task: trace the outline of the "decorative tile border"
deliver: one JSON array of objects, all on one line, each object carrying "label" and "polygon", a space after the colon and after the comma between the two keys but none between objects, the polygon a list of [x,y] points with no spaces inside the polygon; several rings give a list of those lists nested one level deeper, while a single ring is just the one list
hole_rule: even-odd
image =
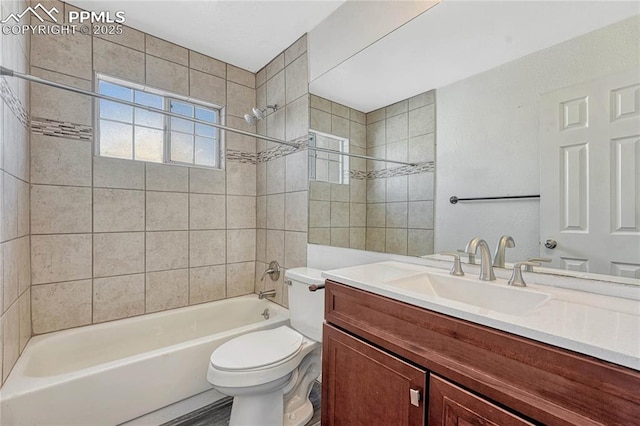
[{"label": "decorative tile border", "polygon": [[356,170],[350,170],[350,178],[361,180],[370,180],[387,178],[410,175],[435,171],[435,161],[429,161],[427,162],[418,163],[415,165],[408,165],[367,172]]},{"label": "decorative tile border", "polygon": [[266,162],[292,154],[298,152],[302,150],[307,149],[308,145],[308,137],[309,136],[305,135],[290,142],[298,145],[297,146],[279,145],[273,148],[257,153],[256,158],[257,163]]},{"label": "decorative tile border", "polygon": [[235,150],[227,149],[226,154],[225,160],[235,162],[247,164],[257,164],[257,155],[253,153],[244,152]]},{"label": "decorative tile border", "polygon": [[0,80],[0,96],[4,101],[9,108],[23,125],[25,127],[29,127],[29,113],[20,100],[13,92],[10,86],[5,77],[1,77]]},{"label": "decorative tile border", "polygon": [[85,125],[55,120],[36,117],[33,117],[31,121],[31,130],[33,133],[56,137],[79,140],[93,140],[93,130],[92,126]]}]

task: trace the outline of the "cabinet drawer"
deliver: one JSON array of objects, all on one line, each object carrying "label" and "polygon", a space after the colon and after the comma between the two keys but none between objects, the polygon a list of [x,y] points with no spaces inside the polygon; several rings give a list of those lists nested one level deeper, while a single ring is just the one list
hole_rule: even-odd
[{"label": "cabinet drawer", "polygon": [[325,324],[323,328],[322,426],[345,425],[354,425],[417,426],[425,424],[425,405],[424,396],[427,373],[379,349],[329,325]]}]

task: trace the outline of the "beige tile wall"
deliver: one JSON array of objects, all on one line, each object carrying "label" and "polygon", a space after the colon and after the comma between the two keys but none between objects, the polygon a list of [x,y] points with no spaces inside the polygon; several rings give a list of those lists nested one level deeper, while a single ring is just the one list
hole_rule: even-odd
[{"label": "beige tile wall", "polygon": [[[257,231],[256,204],[256,164],[227,161],[225,171],[138,162],[92,156],[93,141],[32,134],[31,172],[32,186],[31,240],[33,333],[37,334],[169,309],[253,292],[255,284]],[[255,132],[255,126],[248,126],[241,117],[256,105],[255,74],[129,28],[120,36],[35,36],[32,41],[31,74],[86,89],[94,88],[94,74],[98,72],[225,106],[227,125]],[[91,101],[85,97],[34,84],[31,93],[32,114],[33,118],[60,120],[73,124],[93,125]],[[288,91],[292,104],[306,102],[306,87],[300,83],[300,70],[307,65],[305,56],[291,64]],[[256,153],[255,138],[226,133],[227,150]],[[17,193],[20,180],[10,176],[6,181],[11,194]],[[291,257],[281,263],[295,264],[299,259]],[[10,354],[6,361],[13,359],[14,347],[8,344]],[[289,237],[294,247],[301,246],[297,239]],[[291,191],[306,190],[302,187],[290,187]],[[295,117],[294,106],[286,110]],[[57,2],[58,6],[69,9],[68,5]]]},{"label": "beige tile wall", "polygon": [[[426,172],[417,174],[367,180],[366,197],[366,250],[408,255],[424,255],[433,253],[433,206],[434,172]],[[435,161],[435,91],[433,90],[366,114],[366,154],[386,159],[415,162]],[[391,163],[367,161],[367,171],[381,170],[399,166]]]},{"label": "beige tile wall", "polygon": [[[255,245],[256,249],[255,291],[276,289],[275,301],[286,306],[288,302],[288,294],[283,285],[284,271],[276,283],[267,278],[261,283],[260,278],[270,261],[275,260],[285,269],[302,266],[306,266],[306,253],[308,218],[308,150],[304,150],[257,164],[256,233]],[[305,35],[276,57],[264,68],[256,74],[256,101],[259,108],[269,104],[277,104],[278,108],[275,112],[270,111],[266,120],[259,121],[257,127],[259,134],[290,140],[306,136],[309,128],[309,109],[307,39]],[[258,152],[268,151],[276,148],[276,144],[258,139]]]},{"label": "beige tile wall", "polygon": [[[31,297],[29,205],[29,155],[30,145],[28,128],[26,121],[19,119],[20,111],[29,113],[29,84],[16,78],[2,77],[2,104],[0,108],[0,361],[0,384],[4,382],[31,336]],[[25,36],[1,34],[0,39],[0,63],[5,67],[24,73],[29,73],[30,36]],[[21,13],[27,6],[24,1],[2,0],[0,4],[0,16],[5,17],[12,13]]]},{"label": "beige tile wall", "polygon": [[[310,181],[309,202],[309,242],[311,243],[364,250],[366,246],[366,180],[351,178],[348,185],[314,181]],[[311,94],[310,111],[310,129],[349,139],[349,152],[356,154],[366,154],[366,115],[359,111]],[[350,157],[349,162],[349,169],[366,172],[366,160]]]}]

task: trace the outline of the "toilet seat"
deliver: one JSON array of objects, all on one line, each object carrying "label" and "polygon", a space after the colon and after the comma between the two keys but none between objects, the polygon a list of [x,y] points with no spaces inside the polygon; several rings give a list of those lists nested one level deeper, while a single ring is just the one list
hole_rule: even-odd
[{"label": "toilet seat", "polygon": [[241,371],[266,368],[276,365],[293,357],[301,350],[304,338],[301,334],[286,326],[282,326],[277,328],[249,333],[235,338],[223,344],[212,353],[210,360],[211,365],[215,368],[222,371]]},{"label": "toilet seat", "polygon": [[[309,353],[320,346],[320,343],[309,339],[287,326],[282,326],[276,329],[264,330],[275,333],[254,332],[235,338],[223,344],[212,353],[207,374],[207,380],[220,390],[225,388],[223,393],[235,395],[239,388],[265,385],[285,379],[282,385],[286,384],[286,380],[298,366],[303,358]],[[263,339],[270,336],[276,339],[282,339],[289,345],[280,347],[281,352],[277,353],[275,349],[276,345],[273,340]],[[245,357],[242,361],[238,361],[239,353],[234,351],[237,347],[241,347]],[[251,364],[254,368],[248,368]]]}]

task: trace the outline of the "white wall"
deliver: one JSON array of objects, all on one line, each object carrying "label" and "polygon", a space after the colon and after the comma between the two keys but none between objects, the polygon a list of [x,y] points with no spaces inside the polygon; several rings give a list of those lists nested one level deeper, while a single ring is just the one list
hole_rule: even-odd
[{"label": "white wall", "polygon": [[539,204],[538,200],[480,202],[449,204],[449,198],[453,195],[464,197],[539,194],[539,174],[538,121],[540,94],[620,71],[636,68],[640,71],[640,14],[636,16],[568,41],[442,88],[438,89],[437,110],[435,252],[450,251],[464,247],[468,240],[479,235],[493,247],[501,235],[507,233],[514,237],[517,247],[507,250],[507,261],[514,261],[539,254]]}]

